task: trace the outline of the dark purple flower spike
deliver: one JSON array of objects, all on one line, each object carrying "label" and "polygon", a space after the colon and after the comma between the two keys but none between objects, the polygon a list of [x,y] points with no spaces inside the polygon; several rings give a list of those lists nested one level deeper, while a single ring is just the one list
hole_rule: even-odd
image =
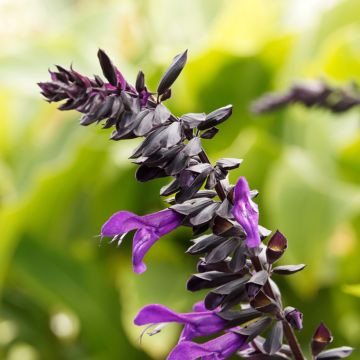
[{"label": "dark purple flower spike", "polygon": [[[287,239],[277,230],[266,244],[261,242],[272,232],[259,225],[259,209],[253,199],[258,195],[257,191],[251,191],[245,178],[241,176],[235,186],[229,183],[229,172],[239,166],[243,160],[232,158],[221,158],[212,164],[202,146],[202,139],[211,139],[219,132],[218,126],[232,115],[232,105],[225,106],[208,113],[188,113],[181,116],[174,116],[163,102],[172,96],[172,85],[182,72],[187,60],[187,51],[177,55],[162,77],[155,93],[147,89],[143,72],[139,71],[134,86],[129,84],[104,51],[99,49],[98,56],[104,79],[98,76],[90,78],[75,71],[72,67],[68,70],[57,65],[57,71],[50,71],[50,81],[39,84],[45,99],[50,102],[64,101],[59,110],[77,110],[82,116],[80,123],[86,125],[102,122],[105,129],[114,128],[110,138],[115,141],[136,138],[144,138],[130,157],[137,166],[136,179],[141,182],[163,177],[170,177],[171,181],[159,191],[171,208],[141,217],[125,210],[114,214],[103,226],[101,235],[111,237],[119,243],[128,232],[134,231],[132,259],[134,272],[141,273],[147,270],[143,260],[146,253],[158,239],[181,225],[190,227],[195,235],[205,234],[197,238],[187,252],[192,255],[201,255],[196,271],[187,282],[187,290],[194,291],[208,289],[204,301],[196,304],[192,313],[177,313],[162,305],[148,305],[141,310],[133,322],[138,325],[157,325],[149,335],[155,335],[165,323],[172,322],[183,324],[183,330],[178,344],[169,355],[169,360],[224,360],[236,353],[239,357],[255,360],[269,359],[296,360],[306,360],[293,331],[302,329],[302,312],[289,306],[284,309],[279,288],[272,279],[273,275],[292,275],[305,268],[304,264],[273,266],[284,253],[288,245]],[[260,112],[271,110],[296,101],[307,106],[321,106],[335,112],[341,112],[360,104],[358,93],[333,89],[323,83],[296,85],[285,95],[270,95],[256,104],[255,111]],[[346,358],[353,350],[347,346],[323,351],[332,340],[331,332],[321,323],[310,342],[314,360]],[[190,341],[195,338],[214,336],[211,340],[205,339],[198,343]]]},{"label": "dark purple flower spike", "polygon": [[322,81],[318,80],[314,81],[310,81],[292,85],[290,89],[283,93],[272,93],[266,94],[257,100],[252,105],[252,110],[255,114],[259,114],[273,111],[297,103],[309,108],[316,107],[326,109],[334,113],[341,113],[360,105],[360,95],[358,89],[351,85],[344,88],[334,88]]},{"label": "dark purple flower spike", "polygon": [[238,222],[244,229],[246,233],[246,245],[250,248],[254,248],[260,245],[261,241],[258,228],[259,224],[259,214],[258,205],[252,201],[251,196],[250,189],[246,180],[244,177],[240,177],[234,189],[234,206],[232,212],[235,218]]},{"label": "dark purple flower spike", "polygon": [[177,228],[181,224],[182,216],[169,209],[165,210],[144,216],[139,216],[130,212],[122,211],[115,213],[103,226],[101,232],[101,236],[106,237],[117,237],[125,234],[133,230],[137,230],[133,239],[133,253],[132,258],[134,270],[138,274],[142,273],[146,270],[146,266],[143,261],[144,256],[151,247],[159,238]]}]

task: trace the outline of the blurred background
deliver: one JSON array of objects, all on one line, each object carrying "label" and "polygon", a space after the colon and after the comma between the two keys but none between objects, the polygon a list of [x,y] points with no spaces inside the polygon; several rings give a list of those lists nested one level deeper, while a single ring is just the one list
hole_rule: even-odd
[{"label": "blurred background", "polygon": [[[250,102],[267,91],[286,89],[295,80],[323,78],[332,84],[342,86],[352,81],[360,82],[360,2],[356,0],[281,0],[152,0],[0,0],[0,300],[0,358],[8,360],[69,359],[162,359],[175,342],[180,329],[176,325],[167,327],[160,335],[138,342],[141,330],[131,323],[139,307],[149,303],[162,303],[180,311],[187,311],[203,294],[186,294],[185,283],[195,266],[196,258],[183,254],[189,244],[190,232],[179,230],[158,242],[146,258],[149,270],[141,276],[133,274],[130,261],[130,237],[118,248],[104,241],[101,246],[97,236],[104,221],[115,211],[125,209],[142,214],[163,208],[158,192],[163,180],[138,185],[134,180],[135,167],[127,159],[137,141],[113,142],[107,140],[110,134],[99,126],[78,127],[78,113],[61,111],[43,101],[36,83],[48,79],[47,69],[55,64],[70,66],[89,76],[101,73],[96,56],[98,47],[104,48],[131,83],[140,68],[145,72],[150,89],[154,89],[163,71],[175,55],[189,48],[189,62],[173,89],[173,98],[166,103],[174,113],[207,112],[229,103],[234,105],[234,116],[223,125],[217,138],[204,144],[212,160],[223,156],[245,158],[244,164],[231,174],[234,182],[239,175],[247,176],[252,187],[258,189],[262,225],[274,230],[278,228],[287,236],[290,246],[283,262],[308,264],[305,271],[281,282],[285,303],[303,309],[305,329],[298,336],[305,345],[321,320],[332,329],[336,345],[360,346],[360,113],[358,108],[337,116],[326,111],[295,106],[263,116],[252,116],[249,111]],[[358,351],[351,358],[359,358]]]}]

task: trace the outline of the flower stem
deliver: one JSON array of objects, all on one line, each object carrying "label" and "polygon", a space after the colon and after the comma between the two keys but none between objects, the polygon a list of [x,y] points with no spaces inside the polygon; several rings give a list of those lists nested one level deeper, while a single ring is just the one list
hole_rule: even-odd
[{"label": "flower stem", "polygon": [[285,319],[283,320],[282,320],[284,332],[286,338],[291,349],[296,360],[304,360],[306,359],[301,349],[300,345],[296,336],[293,329],[286,319]]},{"label": "flower stem", "polygon": [[[306,360],[301,348],[299,342],[293,329],[286,319],[282,319],[283,328],[285,336],[289,345],[294,356],[295,360]],[[215,188],[217,194],[222,201],[226,198],[226,193],[220,181],[217,181]],[[262,266],[258,256],[253,256],[251,260],[255,270],[260,271],[262,270]],[[264,289],[267,294],[274,299],[276,299],[270,284],[268,280],[264,285]],[[207,155],[203,149],[199,156],[200,160],[204,163],[211,163]]]}]

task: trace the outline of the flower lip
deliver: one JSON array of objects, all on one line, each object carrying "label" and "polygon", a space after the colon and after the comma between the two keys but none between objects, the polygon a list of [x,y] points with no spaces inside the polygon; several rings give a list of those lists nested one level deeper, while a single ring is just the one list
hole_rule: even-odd
[{"label": "flower lip", "polygon": [[229,331],[223,335],[202,344],[195,343],[190,341],[185,341],[180,343],[172,350],[167,359],[168,360],[194,360],[200,358],[209,360],[211,359],[222,360],[226,359],[239,350],[244,350],[248,345],[246,344],[247,336]]},{"label": "flower lip", "polygon": [[227,321],[221,318],[216,314],[217,310],[211,311],[206,310],[203,302],[195,304],[193,313],[177,313],[162,305],[156,304],[147,305],[141,310],[135,318],[133,322],[137,325],[157,324],[173,322],[179,323],[184,325],[184,328],[181,334],[179,342],[190,340],[196,337],[203,336],[209,336],[224,329],[227,325]]},{"label": "flower lip", "polygon": [[178,214],[170,209],[166,209],[161,211],[143,216],[139,216],[133,213],[126,211],[121,211],[114,214],[110,218],[103,226],[101,232],[101,236],[106,237],[112,237],[122,235],[134,230],[137,230],[133,239],[133,250],[132,259],[134,271],[139,274],[144,272],[146,269],[143,259],[146,253],[159,238],[175,229],[181,224],[182,216]]}]

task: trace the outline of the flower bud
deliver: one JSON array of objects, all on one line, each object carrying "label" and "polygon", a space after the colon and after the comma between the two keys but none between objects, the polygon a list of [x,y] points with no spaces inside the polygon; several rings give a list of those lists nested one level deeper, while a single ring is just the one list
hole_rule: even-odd
[{"label": "flower bud", "polygon": [[281,232],[277,230],[271,238],[267,246],[266,253],[267,260],[269,264],[271,264],[277,261],[283,254],[287,248],[287,240]]},{"label": "flower bud", "polygon": [[311,343],[311,350],[314,357],[318,355],[328,344],[332,342],[333,338],[331,333],[329,329],[322,323],[321,323],[314,333]]},{"label": "flower bud", "polygon": [[303,327],[302,321],[303,319],[303,315],[300,311],[295,308],[291,307],[287,307],[286,309],[285,307],[285,315],[286,319],[294,329],[299,330],[301,330]]},{"label": "flower bud", "polygon": [[261,271],[255,273],[250,279],[247,283],[246,286],[247,293],[249,298],[252,299],[254,298],[264,285],[268,279],[268,274],[265,270],[261,270]]},{"label": "flower bud", "polygon": [[278,311],[278,307],[275,301],[268,297],[261,289],[254,298],[250,300],[250,303],[251,307],[261,312],[266,313],[271,313],[276,314]]}]

